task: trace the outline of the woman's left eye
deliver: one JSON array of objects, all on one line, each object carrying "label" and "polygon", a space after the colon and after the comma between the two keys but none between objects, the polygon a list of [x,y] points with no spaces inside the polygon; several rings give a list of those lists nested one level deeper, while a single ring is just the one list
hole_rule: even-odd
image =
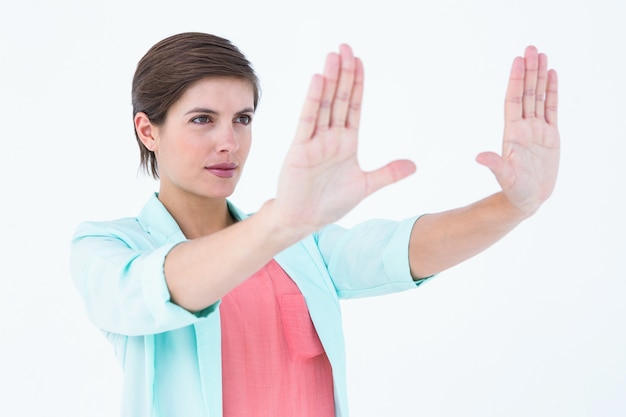
[{"label": "woman's left eye", "polygon": [[247,115],[241,115],[235,119],[235,122],[245,124],[243,125],[247,125],[250,124],[252,120],[251,116]]}]

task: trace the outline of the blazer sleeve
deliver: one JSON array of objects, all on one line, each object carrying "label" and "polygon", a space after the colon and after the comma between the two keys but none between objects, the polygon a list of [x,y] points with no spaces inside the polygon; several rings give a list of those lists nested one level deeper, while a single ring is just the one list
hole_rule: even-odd
[{"label": "blazer sleeve", "polygon": [[400,221],[377,219],[369,220],[348,229],[337,225],[329,225],[314,235],[320,252],[339,297],[343,299],[382,295],[416,288],[432,277],[415,281],[410,274],[408,251],[410,234],[418,216]]},{"label": "blazer sleeve", "polygon": [[182,240],[170,241],[157,247],[144,233],[133,233],[132,219],[128,219],[127,225],[122,225],[118,222],[85,222],[78,227],[71,242],[71,254],[70,258],[72,279],[82,298],[88,315],[93,323],[104,331],[131,336],[155,334],[194,324],[216,310],[217,303],[198,313],[192,313],[171,302],[170,295],[165,279],[163,267],[165,258],[171,249]]}]

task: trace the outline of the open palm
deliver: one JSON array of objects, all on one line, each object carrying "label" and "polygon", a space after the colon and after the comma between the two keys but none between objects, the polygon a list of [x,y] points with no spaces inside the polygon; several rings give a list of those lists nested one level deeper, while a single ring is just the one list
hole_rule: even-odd
[{"label": "open palm", "polygon": [[488,151],[478,155],[477,161],[491,169],[500,185],[505,195],[513,205],[527,215],[534,213],[553,191],[557,176],[560,154],[560,140],[557,125],[557,114],[558,96],[557,75],[555,71],[547,69],[547,56],[539,53],[533,45],[526,48],[524,57],[518,57],[513,61],[505,102],[505,124],[502,151],[502,156]]},{"label": "open palm", "polygon": [[339,219],[374,191],[412,174],[415,170],[414,164],[406,160],[396,160],[374,171],[366,172],[360,168],[357,157],[358,135],[364,78],[362,62],[353,56],[351,48],[341,44],[339,53],[328,54],[323,75],[315,75],[311,82],[294,141],[287,154],[279,181],[276,202],[280,209],[284,222],[313,230]]}]

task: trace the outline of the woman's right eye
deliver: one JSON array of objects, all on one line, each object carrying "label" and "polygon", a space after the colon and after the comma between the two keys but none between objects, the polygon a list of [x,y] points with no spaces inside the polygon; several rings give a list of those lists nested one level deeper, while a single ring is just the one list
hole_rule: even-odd
[{"label": "woman's right eye", "polygon": [[211,119],[207,116],[197,116],[192,119],[191,122],[197,124],[205,124],[210,123]]}]

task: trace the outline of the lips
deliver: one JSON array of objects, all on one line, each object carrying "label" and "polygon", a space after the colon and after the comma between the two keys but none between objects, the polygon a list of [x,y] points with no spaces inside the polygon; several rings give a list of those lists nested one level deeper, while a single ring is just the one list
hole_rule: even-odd
[{"label": "lips", "polygon": [[230,178],[234,176],[238,164],[232,163],[221,163],[205,167],[205,169],[214,175],[221,178]]}]

